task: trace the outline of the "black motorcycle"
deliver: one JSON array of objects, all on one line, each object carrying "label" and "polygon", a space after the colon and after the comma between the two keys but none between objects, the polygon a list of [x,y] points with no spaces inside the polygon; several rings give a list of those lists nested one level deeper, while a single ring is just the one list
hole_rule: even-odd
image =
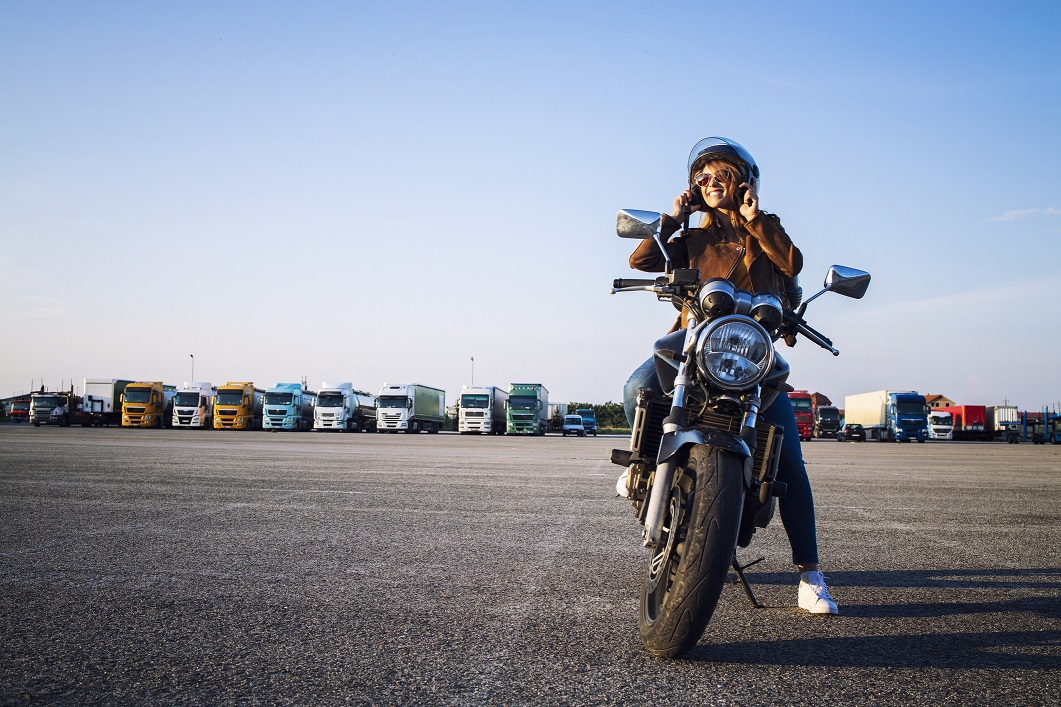
[{"label": "black motorcycle", "polygon": [[861,299],[871,280],[868,272],[840,266],[830,267],[823,289],[793,311],[784,309],[781,298],[773,293],[754,294],[736,289],[730,281],[716,278],[701,284],[698,270],[673,268],[660,234],[660,213],[623,209],[616,220],[619,237],[655,240],[666,259],[665,275],[652,279],[615,279],[612,292],[647,291],[689,313],[687,327],[655,342],[654,365],[664,394],[640,390],[629,450],[612,450],[612,462],[627,467],[626,490],[641,525],[648,556],[640,600],[640,632],[646,649],[658,656],[674,659],[691,649],[703,634],[732,568],[754,607],[759,605],[743,571],[760,560],[741,566],[735,548],[748,546],[756,529],[766,527],[774,515],[778,498],[785,496],[785,485],[775,480],[784,430],[758,418],[779,394],[793,390],[786,382],[790,367],[774,349],[775,340],[798,333],[838,356],[829,339],[806,324],[803,318],[808,303],[827,291]]}]

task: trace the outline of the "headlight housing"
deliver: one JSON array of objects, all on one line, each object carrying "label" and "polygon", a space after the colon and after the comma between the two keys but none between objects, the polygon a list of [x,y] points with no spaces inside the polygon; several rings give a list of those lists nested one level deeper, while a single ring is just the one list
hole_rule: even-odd
[{"label": "headlight housing", "polygon": [[774,357],[774,351],[770,336],[766,330],[756,322],[742,315],[733,315],[712,321],[700,335],[697,343],[696,358],[700,371],[713,385],[728,391],[741,391],[757,385],[771,369]]}]

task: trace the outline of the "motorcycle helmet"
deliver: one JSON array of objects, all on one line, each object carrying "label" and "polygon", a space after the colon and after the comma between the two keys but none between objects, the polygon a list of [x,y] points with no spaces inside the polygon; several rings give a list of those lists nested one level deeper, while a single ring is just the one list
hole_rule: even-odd
[{"label": "motorcycle helmet", "polygon": [[694,188],[693,178],[702,168],[706,162],[714,160],[721,160],[732,164],[740,170],[743,180],[751,185],[758,193],[760,185],[760,171],[754,159],[746,149],[735,141],[721,137],[708,137],[698,142],[691,150],[688,161],[688,177],[690,188]]}]

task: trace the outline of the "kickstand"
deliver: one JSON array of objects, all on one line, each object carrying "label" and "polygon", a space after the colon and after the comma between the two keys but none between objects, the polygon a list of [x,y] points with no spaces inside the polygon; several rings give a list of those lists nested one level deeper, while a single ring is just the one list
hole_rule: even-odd
[{"label": "kickstand", "polygon": [[759,603],[744,573],[744,570],[763,561],[765,557],[760,558],[742,566],[734,555],[732,562],[732,567],[736,573],[737,577],[733,582],[741,585],[751,604],[755,608],[763,608],[763,605]]}]

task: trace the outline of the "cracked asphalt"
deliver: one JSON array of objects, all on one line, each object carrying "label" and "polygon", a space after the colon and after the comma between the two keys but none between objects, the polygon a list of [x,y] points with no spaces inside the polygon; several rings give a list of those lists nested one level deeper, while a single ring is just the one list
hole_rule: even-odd
[{"label": "cracked asphalt", "polygon": [[606,462],[611,448],[625,446],[624,438],[533,438],[52,428],[0,425],[0,702],[7,704],[221,703],[494,704],[802,704],[929,703],[1058,704],[1061,700],[1061,447],[965,443],[891,444],[815,441],[803,446],[815,492],[822,560],[841,615],[811,616],[795,609],[797,580],[779,519],[758,535],[741,559],[766,558],[749,572],[763,609],[751,609],[739,587],[727,587],[703,640],[683,661],[659,661],[642,650],[637,631],[637,594],[644,562],[630,505],[613,497],[618,468]]}]

